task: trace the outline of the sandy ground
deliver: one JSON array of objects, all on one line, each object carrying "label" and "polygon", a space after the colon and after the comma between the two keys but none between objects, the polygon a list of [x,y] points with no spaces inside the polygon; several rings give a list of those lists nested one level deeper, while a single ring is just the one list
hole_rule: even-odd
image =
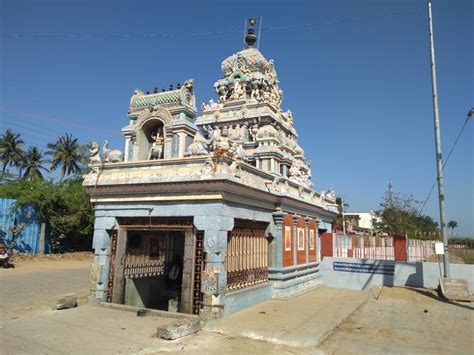
[{"label": "sandy ground", "polygon": [[81,304],[78,308],[61,311],[52,310],[57,294],[73,292],[87,295],[89,260],[56,260],[52,261],[25,261],[18,264],[16,269],[0,270],[0,310],[2,314],[0,325],[1,354],[183,354],[400,354],[472,354],[474,347],[473,303],[451,303],[440,300],[434,291],[405,288],[376,288],[366,292],[323,287],[285,301],[273,300],[255,306],[216,322],[209,323],[200,332],[175,341],[167,341],[154,337],[157,327],[171,321],[167,318],[153,316],[137,317],[134,313]]},{"label": "sandy ground", "polygon": [[416,354],[474,354],[474,308],[472,303],[454,302],[441,301],[434,290],[430,290],[400,287],[378,287],[373,292],[374,296],[358,309],[339,326],[332,333],[318,348],[326,353],[335,354],[379,354],[386,353],[393,354],[397,353]]},{"label": "sandy ground", "polygon": [[90,260],[33,260],[31,261],[23,261],[15,263],[15,268],[4,269],[0,267],[0,319],[5,320],[18,317],[25,316],[29,314],[43,312],[49,310],[53,307],[58,296],[62,294],[71,293],[76,293],[79,303],[84,303],[85,299],[89,292],[88,287],[88,283]]}]

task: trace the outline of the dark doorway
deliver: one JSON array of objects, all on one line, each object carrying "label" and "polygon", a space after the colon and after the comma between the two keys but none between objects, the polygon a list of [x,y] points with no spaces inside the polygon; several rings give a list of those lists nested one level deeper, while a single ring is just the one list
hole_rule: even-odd
[{"label": "dark doorway", "polygon": [[129,230],[127,234],[127,244],[124,267],[125,285],[124,304],[135,306],[175,312],[180,312],[183,270],[183,261],[185,245],[185,231],[157,230]]}]

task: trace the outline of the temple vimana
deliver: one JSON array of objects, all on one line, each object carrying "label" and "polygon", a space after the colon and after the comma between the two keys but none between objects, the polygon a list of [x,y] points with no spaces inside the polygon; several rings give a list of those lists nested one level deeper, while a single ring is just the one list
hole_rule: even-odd
[{"label": "temple vimana", "polygon": [[201,106],[199,115],[196,106],[193,79],[188,80],[166,91],[146,93],[137,89],[131,97],[127,124],[122,130],[125,142],[124,151],[110,149],[106,140],[101,152],[97,143],[91,144],[90,171],[84,178],[84,184],[94,206],[95,224],[93,243],[95,254],[91,270],[91,302],[110,302],[138,307],[200,315],[204,319],[217,319],[271,298],[285,298],[317,286],[322,282],[319,274],[320,234],[331,231],[331,224],[337,212],[334,191],[317,192],[312,182],[312,171],[298,140],[291,111],[282,109],[283,96],[274,61],[266,59],[256,47],[255,20],[250,19],[246,39],[246,48],[222,61],[222,77],[213,85],[217,96]]}]

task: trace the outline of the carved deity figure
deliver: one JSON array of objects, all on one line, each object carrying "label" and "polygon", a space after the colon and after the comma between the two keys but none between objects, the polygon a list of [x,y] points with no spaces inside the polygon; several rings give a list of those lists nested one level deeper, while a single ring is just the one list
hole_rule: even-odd
[{"label": "carved deity figure", "polygon": [[271,87],[271,98],[272,102],[276,104],[278,107],[281,103],[281,96],[280,94],[281,90],[279,90],[276,84]]},{"label": "carved deity figure", "polygon": [[270,89],[266,81],[262,79],[261,84],[260,96],[261,100],[265,101],[266,102],[270,101],[271,96],[270,91]]},{"label": "carved deity figure", "polygon": [[307,176],[305,172],[303,171],[304,163],[302,160],[297,158],[293,162],[292,166],[290,167],[289,174],[290,180],[300,184],[308,186],[307,185]]},{"label": "carved deity figure", "polygon": [[246,91],[242,84],[241,85],[240,80],[236,80],[234,84],[234,90],[231,97],[234,101],[235,100],[245,99],[245,93]]},{"label": "carved deity figure", "polygon": [[287,144],[287,140],[285,132],[283,131],[279,125],[276,125],[277,132],[277,138],[279,142],[280,146],[286,146]]},{"label": "carved deity figure", "polygon": [[219,96],[219,102],[223,103],[227,100],[227,96],[228,90],[226,86],[224,85],[220,85],[216,90]]},{"label": "carved deity figure", "polygon": [[256,122],[254,122],[251,129],[251,134],[254,142],[255,141],[256,141],[258,131],[259,127],[258,123]]},{"label": "carved deity figure", "polygon": [[245,149],[244,149],[241,141],[236,141],[234,142],[233,142],[229,151],[235,159],[245,160],[246,156]]},{"label": "carved deity figure", "polygon": [[271,80],[276,80],[276,72],[274,66],[274,60],[272,59],[271,58],[268,62],[268,64],[266,72],[267,77]]},{"label": "carved deity figure", "polygon": [[229,168],[230,168],[230,173],[235,177],[240,178],[241,176],[241,168],[239,162],[238,162],[235,160],[233,160]]},{"label": "carved deity figure", "polygon": [[327,198],[325,199],[328,199],[332,201],[335,201],[336,199],[336,195],[335,191],[331,188],[329,188],[327,192],[325,197]]},{"label": "carved deity figure", "polygon": [[227,154],[230,148],[227,135],[228,135],[228,130],[226,126],[225,125],[222,129],[218,126],[217,125],[215,129],[209,127],[209,131],[211,135],[211,141],[210,139],[214,151],[216,155],[223,155]]},{"label": "carved deity figure", "polygon": [[258,80],[253,80],[251,83],[251,93],[250,98],[251,100],[260,101],[259,84]]},{"label": "carved deity figure", "polygon": [[201,107],[203,111],[212,110],[217,109],[219,106],[219,104],[213,101],[215,100],[211,99],[210,99],[207,104],[203,102]]},{"label": "carved deity figure", "polygon": [[287,110],[286,115],[288,121],[291,126],[293,123],[293,118],[291,110]]},{"label": "carved deity figure", "polygon": [[163,154],[164,140],[162,135],[162,131],[159,127],[156,131],[152,136],[154,140],[149,150],[148,160],[152,160],[161,159]]}]

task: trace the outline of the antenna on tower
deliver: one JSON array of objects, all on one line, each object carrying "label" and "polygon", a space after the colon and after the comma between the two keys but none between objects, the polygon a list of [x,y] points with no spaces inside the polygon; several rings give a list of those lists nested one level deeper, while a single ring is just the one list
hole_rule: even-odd
[{"label": "antenna on tower", "polygon": [[392,206],[393,208],[393,186],[391,180],[392,179],[389,179],[388,184],[388,202],[391,208]]},{"label": "antenna on tower", "polygon": [[243,49],[245,49],[246,43],[245,39],[247,32],[247,21],[249,20],[245,20],[244,23],[243,41]]},{"label": "antenna on tower", "polygon": [[263,20],[263,16],[260,16],[259,29],[258,37],[257,42],[258,40],[257,45],[257,49],[259,49],[259,46],[261,38],[261,32]]}]

